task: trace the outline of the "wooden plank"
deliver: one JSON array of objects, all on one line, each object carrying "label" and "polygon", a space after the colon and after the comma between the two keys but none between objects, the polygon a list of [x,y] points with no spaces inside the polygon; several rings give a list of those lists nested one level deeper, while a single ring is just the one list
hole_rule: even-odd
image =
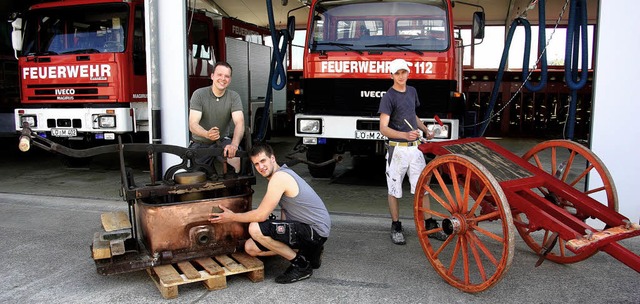
[{"label": "wooden plank", "polygon": [[177,297],[178,295],[178,286],[163,286],[158,277],[155,273],[148,268],[147,267],[147,272],[152,279],[156,286],[159,290],[161,294],[164,299],[172,299]]},{"label": "wooden plank", "polygon": [[232,273],[236,273],[244,271],[246,271],[246,268],[242,265],[238,263],[227,255],[219,255],[214,258],[219,262]]},{"label": "wooden plank", "polygon": [[520,179],[533,176],[533,174],[509,159],[479,142],[468,142],[470,143],[457,144],[444,146],[445,149],[452,153],[465,155],[470,157],[482,164],[494,176],[498,182]]},{"label": "wooden plank", "polygon": [[201,275],[191,263],[187,261],[177,263],[178,267],[188,279],[196,279],[201,278]]},{"label": "wooden plank", "polygon": [[111,257],[111,252],[110,243],[107,241],[102,241],[100,237],[100,232],[95,232],[94,235],[92,246],[92,258],[95,260],[109,258]]},{"label": "wooden plank", "polygon": [[260,282],[264,280],[264,268],[260,268],[246,273],[247,278],[248,278],[253,282]]},{"label": "wooden plank", "polygon": [[611,227],[602,231],[593,232],[590,236],[584,236],[580,238],[570,240],[566,242],[566,247],[575,252],[580,252],[588,248],[591,249],[597,249],[612,242],[624,239],[638,235],[640,235],[640,225],[638,224],[630,223],[627,228],[625,225]]},{"label": "wooden plank", "polygon": [[132,227],[128,217],[128,214],[123,211],[119,211],[115,212],[107,212],[101,214],[101,221],[104,228],[107,232],[124,229],[129,229]]},{"label": "wooden plank", "polygon": [[252,282],[259,282],[264,280],[264,266],[263,262],[259,259],[251,256],[243,252],[237,252],[230,255],[243,265],[246,269],[251,270],[245,274]]},{"label": "wooden plank", "polygon": [[153,267],[154,273],[159,277],[160,281],[163,285],[168,285],[176,283],[183,282],[184,280],[172,265],[162,265]]},{"label": "wooden plank", "polygon": [[224,289],[227,287],[226,280],[226,276],[222,275],[217,275],[219,276],[212,277],[208,279],[203,281],[203,283],[207,289],[208,290],[217,290]]},{"label": "wooden plank", "polygon": [[259,259],[255,257],[253,257],[243,252],[237,252],[230,255],[239,262],[245,267],[249,269],[259,268],[264,266],[262,261]]},{"label": "wooden plank", "polygon": [[210,258],[206,257],[207,258],[198,258],[193,260],[200,265],[211,275],[220,275],[225,273],[225,272],[224,268],[223,268]]}]

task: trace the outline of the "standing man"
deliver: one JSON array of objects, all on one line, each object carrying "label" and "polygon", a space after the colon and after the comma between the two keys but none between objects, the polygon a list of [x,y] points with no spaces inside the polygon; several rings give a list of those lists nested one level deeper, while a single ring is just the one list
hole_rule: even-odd
[{"label": "standing man", "polygon": [[[269,181],[265,195],[257,209],[242,213],[235,213],[221,205],[222,213],[211,213],[210,221],[215,224],[219,223],[236,222],[250,223],[248,228],[251,238],[245,242],[245,251],[252,256],[268,256],[279,255],[291,262],[291,266],[281,275],[275,278],[275,282],[283,284],[290,283],[309,278],[314,270],[321,266],[321,260],[325,242],[330,235],[331,220],[328,212],[322,200],[312,188],[296,173],[285,165],[281,167],[277,163],[272,147],[262,142],[253,146],[249,154],[252,162],[259,173]],[[282,215],[280,220],[270,218],[271,214],[279,204]]]},{"label": "standing man", "polygon": [[[235,156],[244,134],[244,117],[242,103],[238,93],[227,89],[231,81],[232,73],[232,67],[226,62],[217,61],[214,66],[211,78],[213,82],[211,86],[201,88],[196,90],[193,94],[190,101],[189,128],[192,134],[192,142],[188,148],[223,148],[223,157],[228,158],[228,162],[234,169],[237,174],[240,169],[240,159]],[[204,156],[195,160],[200,163],[213,165],[211,156]],[[229,137],[229,125],[232,120],[235,125],[232,137]]]},{"label": "standing man", "polygon": [[[417,92],[415,88],[406,84],[410,70],[409,65],[404,59],[394,59],[390,65],[391,77],[394,81],[393,85],[382,98],[379,108],[380,120],[380,132],[389,139],[386,157],[386,177],[388,189],[388,199],[389,209],[392,221],[391,230],[391,239],[394,244],[402,245],[406,244],[401,223],[399,219],[399,210],[398,199],[402,197],[402,185],[405,174],[409,177],[411,191],[414,195],[417,182],[422,171],[426,165],[423,153],[417,147],[421,143],[419,130],[423,131],[429,139],[433,137],[433,133],[427,129],[416,113],[416,109],[420,104]],[[425,226],[427,230],[437,228],[438,224],[429,214],[425,214]],[[440,240],[446,240],[446,233],[439,231],[428,236]],[[426,195],[423,204],[428,207],[428,199]]]}]

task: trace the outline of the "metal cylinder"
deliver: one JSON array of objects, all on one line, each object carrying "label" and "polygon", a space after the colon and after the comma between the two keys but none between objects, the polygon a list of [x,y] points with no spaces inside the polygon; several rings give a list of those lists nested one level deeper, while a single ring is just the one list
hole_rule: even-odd
[{"label": "metal cylinder", "polygon": [[[177,184],[192,184],[201,183],[206,181],[206,176],[204,172],[197,171],[195,172],[182,172],[175,174],[174,179]],[[205,198],[202,192],[195,192],[193,193],[188,193],[179,195],[178,200],[182,202],[197,200]]]}]

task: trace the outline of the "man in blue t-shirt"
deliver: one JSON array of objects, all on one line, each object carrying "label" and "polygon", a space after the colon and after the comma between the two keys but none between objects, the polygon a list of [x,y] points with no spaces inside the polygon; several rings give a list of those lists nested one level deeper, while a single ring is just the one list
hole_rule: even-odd
[{"label": "man in blue t-shirt", "polygon": [[[251,237],[245,244],[245,252],[253,256],[270,256],[279,255],[291,262],[291,266],[281,275],[274,280],[278,283],[290,283],[309,278],[315,269],[320,268],[324,244],[330,234],[331,222],[330,216],[322,200],[306,181],[285,165],[281,166],[277,164],[273,150],[268,144],[259,143],[254,145],[249,154],[256,171],[269,180],[267,190],[264,197],[256,209],[243,213],[234,213],[223,206],[218,206],[224,211],[220,213],[211,213],[210,223],[219,223],[236,222],[249,223],[249,233]],[[269,217],[279,204],[281,211],[281,219],[276,219]]]},{"label": "man in blue t-shirt", "polygon": [[[383,96],[379,107],[380,121],[380,132],[389,139],[386,157],[386,175],[388,190],[388,203],[392,221],[391,238],[394,244],[402,245],[406,244],[401,223],[399,219],[399,210],[398,199],[402,197],[402,185],[405,174],[409,177],[411,188],[411,194],[415,193],[416,185],[422,171],[426,165],[423,153],[418,148],[422,138],[419,130],[422,130],[428,139],[433,138],[433,133],[423,123],[416,114],[416,109],[420,104],[416,89],[406,84],[410,71],[409,65],[404,59],[394,59],[390,65],[391,77],[394,81],[393,85]],[[435,229],[439,225],[429,214],[425,214],[425,226],[427,230]],[[439,231],[428,236],[441,240],[446,240],[446,233]],[[424,205],[428,208],[428,199],[426,195]]]}]

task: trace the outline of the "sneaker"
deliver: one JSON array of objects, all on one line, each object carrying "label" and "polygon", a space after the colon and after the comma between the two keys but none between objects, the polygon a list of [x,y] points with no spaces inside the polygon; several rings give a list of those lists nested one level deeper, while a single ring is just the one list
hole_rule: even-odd
[{"label": "sneaker", "polygon": [[392,229],[391,232],[391,238],[393,243],[399,245],[405,245],[406,243],[403,233],[403,230],[397,231],[394,229]]},{"label": "sneaker", "polygon": [[275,282],[281,284],[286,284],[295,282],[309,278],[313,272],[311,265],[309,265],[305,268],[301,268],[293,265],[291,265],[283,274],[275,278]]},{"label": "sneaker", "polygon": [[325,246],[321,245],[318,250],[317,250],[310,256],[309,261],[312,268],[312,269],[316,269],[320,268],[322,261],[324,247]]},{"label": "sneaker", "polygon": [[[428,235],[429,238],[433,238],[440,241],[445,241],[448,237],[448,235],[441,230],[432,233]],[[425,228],[426,230],[430,230],[438,228],[439,226],[436,220],[430,219],[426,220],[425,221]]]}]

